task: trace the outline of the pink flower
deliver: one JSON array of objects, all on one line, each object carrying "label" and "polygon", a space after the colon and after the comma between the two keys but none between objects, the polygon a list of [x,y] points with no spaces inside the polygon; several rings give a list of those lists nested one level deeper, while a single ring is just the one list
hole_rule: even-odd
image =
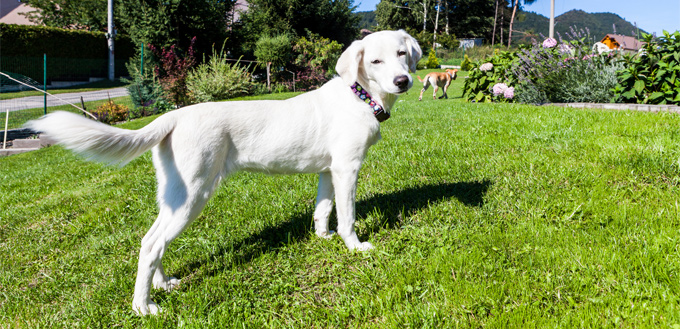
[{"label": "pink flower", "polygon": [[510,87],[506,89],[505,90],[503,94],[506,99],[512,99],[514,96],[514,87]]},{"label": "pink flower", "polygon": [[508,88],[508,86],[504,83],[496,83],[492,88],[492,89],[494,96],[498,96],[504,94],[504,93]]},{"label": "pink flower", "polygon": [[491,63],[487,63],[483,64],[478,68],[482,71],[489,71],[493,69],[493,64]]},{"label": "pink flower", "polygon": [[546,38],[548,39],[544,40],[543,44],[542,44],[544,48],[551,48],[556,46],[557,44],[557,43],[556,39],[552,38]]}]

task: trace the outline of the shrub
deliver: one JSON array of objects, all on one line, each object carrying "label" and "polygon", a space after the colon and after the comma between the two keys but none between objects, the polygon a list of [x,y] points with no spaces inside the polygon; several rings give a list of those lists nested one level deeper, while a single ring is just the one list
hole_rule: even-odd
[{"label": "shrub", "polygon": [[612,90],[616,85],[616,71],[622,67],[614,63],[614,54],[610,53],[601,55],[593,54],[591,48],[586,45],[583,38],[572,37],[572,41],[559,43],[554,39],[546,39],[541,45],[535,44],[529,49],[521,49],[518,53],[518,60],[511,68],[517,82],[517,96],[516,101],[537,104],[552,102],[560,103],[577,102],[609,102],[613,96]]},{"label": "shrub", "polygon": [[193,48],[196,38],[195,36],[191,41],[189,48],[184,55],[181,55],[178,49],[173,45],[169,48],[164,48],[160,49],[151,45],[149,47],[157,58],[159,58],[160,65],[155,67],[155,73],[158,78],[168,100],[178,107],[184,106],[191,103],[191,99],[188,93],[186,82],[190,69],[194,66],[195,62],[194,52]]},{"label": "shrub", "polygon": [[144,56],[144,72],[140,71],[141,55],[137,54],[126,63],[128,73],[132,78],[131,80],[125,79],[121,79],[128,84],[127,89],[134,107],[130,111],[129,118],[132,119],[166,112],[174,107],[164,96],[164,90],[154,72],[157,63],[151,54]]},{"label": "shrub", "polygon": [[292,69],[296,72],[297,89],[302,90],[308,90],[317,88],[331,78],[335,73],[334,67],[341,53],[342,45],[337,42],[312,33],[308,33],[307,37],[302,37],[298,39],[293,47],[295,58],[293,63],[296,68]]},{"label": "shrub", "polygon": [[497,52],[482,64],[478,62],[467,65],[470,71],[468,76],[465,81],[463,88],[463,98],[469,101],[484,102],[490,102],[494,100],[508,100],[505,98],[494,97],[492,87],[498,83],[504,83],[509,86],[512,86],[516,80],[510,71],[511,64],[516,61],[518,55],[514,52],[502,51]]},{"label": "shrub", "polygon": [[665,31],[662,36],[656,39],[649,35],[644,35],[642,40],[646,43],[639,53],[633,56],[624,56],[622,62],[625,68],[618,73],[619,83],[615,88],[615,101],[620,102],[663,104],[680,104],[680,30],[671,34]]},{"label": "shrub", "polygon": [[439,62],[436,56],[436,52],[435,49],[431,49],[428,55],[428,59],[425,65],[426,68],[430,69],[434,69],[439,68]]},{"label": "shrub", "polygon": [[460,65],[462,71],[469,71],[473,69],[472,63],[469,58],[467,54],[466,55],[465,53],[464,58]]},{"label": "shrub", "polygon": [[[486,59],[484,64],[472,63],[473,70],[469,74],[464,86],[464,98],[470,101],[512,101],[530,103],[563,102],[606,102],[611,100],[616,82],[616,71],[622,67],[614,62],[614,54],[597,55],[591,53],[591,49],[584,44],[587,37],[583,37],[572,29],[571,41],[558,43],[555,39],[547,39],[541,44],[534,42],[532,47],[521,46],[517,52],[500,52],[496,49],[494,56]],[[511,90],[514,97],[500,96],[490,88],[499,83],[505,83]]]},{"label": "shrub", "polygon": [[189,73],[186,83],[191,97],[197,102],[206,102],[226,99],[244,95],[252,94],[255,89],[255,85],[252,81],[251,73],[248,71],[248,67],[241,66],[239,62],[232,64],[228,64],[226,56],[223,52],[218,53],[213,50],[213,54],[207,63],[201,64]]},{"label": "shrub", "polygon": [[117,104],[110,100],[105,103],[101,105],[91,112],[98,120],[104,123],[109,123],[107,124],[123,121],[128,119],[128,112],[129,110],[127,106],[121,104]]}]

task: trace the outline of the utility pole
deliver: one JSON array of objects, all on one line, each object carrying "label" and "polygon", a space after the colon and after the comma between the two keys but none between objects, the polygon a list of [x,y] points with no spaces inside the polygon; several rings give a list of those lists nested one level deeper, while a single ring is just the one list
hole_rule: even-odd
[{"label": "utility pole", "polygon": [[113,81],[115,77],[115,70],[114,43],[115,33],[113,19],[113,0],[108,0],[108,32],[106,36],[108,44],[109,53],[108,66],[108,80]]},{"label": "utility pole", "polygon": [[428,2],[429,1],[425,0],[423,2],[423,31],[426,31],[427,12],[427,10]]},{"label": "utility pole", "polygon": [[555,4],[555,0],[551,0],[550,14],[549,38],[554,38],[554,33],[555,17],[554,12]]},{"label": "utility pole", "polygon": [[437,7],[436,17],[435,22],[433,37],[433,49],[436,49],[436,40],[438,24],[439,15],[441,4],[441,0],[438,0]]}]

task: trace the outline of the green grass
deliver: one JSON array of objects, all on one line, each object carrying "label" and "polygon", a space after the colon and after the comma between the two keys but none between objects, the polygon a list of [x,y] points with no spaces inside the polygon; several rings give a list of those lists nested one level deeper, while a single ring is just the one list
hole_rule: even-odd
[{"label": "green grass", "polygon": [[[124,87],[128,84],[118,80],[111,81],[107,80],[102,80],[100,81],[63,88],[55,89],[48,89],[48,92],[52,94],[73,93],[92,91],[111,88]],[[42,96],[44,93],[34,90],[29,90],[25,91],[13,92],[0,93],[0,100],[14,99],[17,98],[33,96]]]},{"label": "green grass", "polygon": [[[177,292],[154,291],[153,297],[165,311],[160,317],[136,318],[130,309],[140,240],[156,216],[154,171],[148,153],[121,169],[86,162],[57,146],[0,159],[0,327],[272,327],[320,328],[489,327],[529,328],[534,327],[672,327],[680,324],[679,189],[680,119],[678,115],[572,109],[504,104],[467,104],[460,101],[461,78],[450,91],[451,100],[417,100],[420,83],[398,101],[391,119],[382,124],[382,140],[370,150],[360,175],[357,202],[357,229],[360,237],[373,243],[377,249],[366,253],[348,252],[339,238],[320,240],[312,233],[312,216],[317,178],[313,175],[271,176],[239,172],[220,188],[194,225],[173,243],[164,259],[167,273],[184,279]],[[151,121],[147,118],[122,125],[135,130]]]}]

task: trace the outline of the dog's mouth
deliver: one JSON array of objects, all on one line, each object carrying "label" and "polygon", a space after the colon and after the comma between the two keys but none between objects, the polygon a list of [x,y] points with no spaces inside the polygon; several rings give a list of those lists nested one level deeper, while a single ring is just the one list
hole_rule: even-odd
[{"label": "dog's mouth", "polygon": [[397,92],[396,91],[395,95],[402,95],[406,93],[407,93],[410,88],[406,87],[408,88],[399,88]]}]

